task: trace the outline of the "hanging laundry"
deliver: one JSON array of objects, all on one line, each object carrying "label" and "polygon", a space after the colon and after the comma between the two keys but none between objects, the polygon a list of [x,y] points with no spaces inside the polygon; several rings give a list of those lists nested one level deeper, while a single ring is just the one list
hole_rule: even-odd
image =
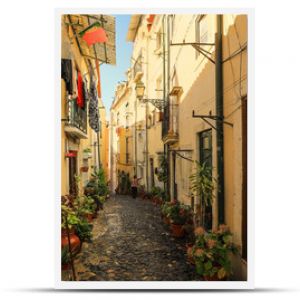
[{"label": "hanging laundry", "polygon": [[85,103],[89,101],[88,83],[87,85],[87,83],[84,79],[83,84],[83,91]]},{"label": "hanging laundry", "polygon": [[99,61],[97,60],[95,60],[97,74],[98,80],[97,85],[97,89],[99,98],[101,98],[101,83],[100,70]]},{"label": "hanging laundry", "polygon": [[84,108],[84,103],[83,86],[83,82],[82,77],[80,71],[78,71],[77,76],[78,76],[77,79],[77,89],[78,91],[77,104],[79,107]]},{"label": "hanging laundry", "polygon": [[99,123],[99,119],[98,100],[98,96],[97,89],[95,81],[92,80],[90,84],[90,97],[88,113],[89,113],[89,124],[92,129],[96,132],[99,132],[100,130]]},{"label": "hanging laundry", "polygon": [[73,88],[72,71],[72,61],[69,59],[61,59],[61,78],[64,79],[64,80],[66,84],[66,88],[69,94],[72,94],[73,92]]},{"label": "hanging laundry", "polygon": [[89,46],[90,46],[96,43],[106,43],[108,39],[105,31],[101,26],[99,22],[95,22],[95,23],[91,25],[87,28],[79,33],[80,36],[82,36],[82,39],[85,40],[88,45]]}]

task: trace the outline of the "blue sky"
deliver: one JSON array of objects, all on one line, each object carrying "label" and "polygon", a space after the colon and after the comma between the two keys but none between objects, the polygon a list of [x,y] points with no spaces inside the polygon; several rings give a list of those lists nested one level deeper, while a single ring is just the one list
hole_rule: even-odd
[{"label": "blue sky", "polygon": [[118,82],[119,81],[126,80],[125,72],[130,66],[130,60],[133,46],[131,42],[126,42],[126,37],[129,23],[130,19],[130,15],[115,15],[116,19],[116,65],[111,65],[105,64],[101,65],[101,80],[102,98],[107,111],[107,115],[109,115],[109,111],[111,104],[113,100],[115,88]]}]

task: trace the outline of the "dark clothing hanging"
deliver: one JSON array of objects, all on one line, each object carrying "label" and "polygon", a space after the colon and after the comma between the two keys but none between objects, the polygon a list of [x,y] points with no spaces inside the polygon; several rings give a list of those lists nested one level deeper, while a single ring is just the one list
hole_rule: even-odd
[{"label": "dark clothing hanging", "polygon": [[64,80],[66,84],[66,88],[69,94],[72,94],[73,92],[73,88],[72,71],[72,61],[69,59],[61,59],[61,78],[64,79]]},{"label": "dark clothing hanging", "polygon": [[94,81],[92,80],[90,84],[90,92],[89,111],[89,124],[92,129],[96,132],[100,132],[99,121],[98,100],[98,94],[96,85]]},{"label": "dark clothing hanging", "polygon": [[83,84],[83,94],[85,102],[86,104],[89,100],[88,86],[87,83],[84,79]]}]

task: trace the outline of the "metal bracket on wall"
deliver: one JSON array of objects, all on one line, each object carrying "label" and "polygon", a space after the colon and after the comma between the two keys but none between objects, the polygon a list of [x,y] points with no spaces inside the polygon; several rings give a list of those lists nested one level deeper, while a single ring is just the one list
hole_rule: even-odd
[{"label": "metal bracket on wall", "polygon": [[203,48],[202,46],[215,46],[215,43],[199,43],[195,42],[191,43],[187,43],[183,42],[184,43],[171,43],[170,46],[184,46],[189,45],[193,47],[193,48],[204,56],[210,61],[215,64],[215,61],[208,55],[212,55],[213,54]]},{"label": "metal bracket on wall", "polygon": [[194,118],[200,118],[205,122],[210,125],[213,129],[217,130],[217,128],[211,123],[206,119],[210,119],[216,121],[220,121],[225,124],[230,126],[233,127],[233,123],[231,123],[223,120],[225,119],[222,117],[211,115],[196,115],[194,110],[193,109],[192,116]]},{"label": "metal bracket on wall", "polygon": [[61,122],[69,122],[71,120],[68,118],[63,118],[62,117]]},{"label": "metal bracket on wall", "polygon": [[141,99],[141,101],[140,99],[141,103],[146,103],[148,102],[155,106],[157,109],[161,111],[164,108],[165,104],[165,100],[163,99]]}]

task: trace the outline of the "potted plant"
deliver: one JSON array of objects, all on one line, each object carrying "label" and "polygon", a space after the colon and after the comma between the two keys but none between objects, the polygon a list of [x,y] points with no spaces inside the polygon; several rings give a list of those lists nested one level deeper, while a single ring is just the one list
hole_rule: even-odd
[{"label": "potted plant", "polygon": [[86,218],[90,223],[92,220],[96,215],[96,206],[97,208],[95,201],[92,197],[84,195],[85,196],[78,196],[74,202],[74,207],[79,218]]},{"label": "potted plant", "polygon": [[152,187],[151,191],[151,195],[152,201],[155,205],[160,205],[162,203],[161,196],[162,191],[160,187],[154,187],[156,186]]},{"label": "potted plant", "polygon": [[165,155],[161,155],[159,158],[159,167],[157,169],[156,175],[159,181],[165,183],[167,183],[168,177],[167,170],[168,172],[168,164],[167,159]]},{"label": "potted plant", "polygon": [[200,220],[202,225],[204,225],[206,207],[212,205],[214,194],[216,179],[212,175],[212,168],[205,163],[202,164],[196,161],[196,169],[194,173],[190,177],[192,196],[198,196],[200,201],[199,207],[201,214]]},{"label": "potted plant", "polygon": [[163,221],[166,225],[170,225],[170,221],[169,214],[170,205],[171,205],[169,201],[165,201],[163,205],[161,207],[161,214]]},{"label": "potted plant", "polygon": [[80,169],[80,171],[85,173],[88,172],[89,167],[87,166],[82,166]]},{"label": "potted plant", "polygon": [[172,234],[173,236],[178,238],[183,237],[185,233],[184,228],[184,226],[186,223],[190,214],[191,209],[189,206],[182,204],[176,200],[172,200],[170,204],[171,204],[168,210],[168,216],[170,217],[171,223],[171,228]]},{"label": "potted plant", "polygon": [[93,225],[89,223],[87,219],[83,218],[81,218],[79,223],[75,225],[76,234],[78,235],[78,236],[81,242],[90,242],[92,237],[92,231]]},{"label": "potted plant", "polygon": [[92,157],[92,153],[90,148],[85,148],[83,151],[83,159],[88,159]]},{"label": "potted plant", "polygon": [[231,263],[230,258],[230,254],[233,253],[233,254],[237,253],[237,248],[232,242],[232,235],[226,225],[220,225],[218,230],[206,232],[203,227],[197,227],[195,230],[195,235],[196,239],[195,244],[192,251],[196,269],[196,273],[203,279],[207,281],[213,281],[226,280],[232,273]]},{"label": "potted plant", "polygon": [[75,225],[79,223],[81,221],[80,220],[76,214],[73,209],[63,204],[61,209],[62,215],[61,213],[62,217],[61,229],[62,227],[61,236],[61,244],[62,248],[67,247],[69,248],[69,244],[70,246],[70,251],[75,254],[79,252],[81,246],[81,242],[78,236],[76,235],[75,230]]}]

